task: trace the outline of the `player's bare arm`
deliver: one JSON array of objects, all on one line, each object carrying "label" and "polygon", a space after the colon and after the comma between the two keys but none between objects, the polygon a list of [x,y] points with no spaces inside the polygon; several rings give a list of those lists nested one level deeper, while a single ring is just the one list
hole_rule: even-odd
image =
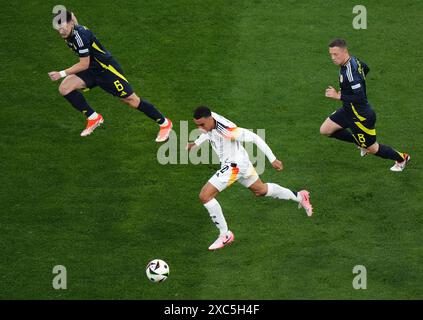
[{"label": "player's bare arm", "polygon": [[90,64],[90,58],[89,56],[87,57],[80,57],[80,61],[71,67],[67,69],[64,70],[64,74],[63,72],[53,71],[48,73],[49,76],[52,81],[56,81],[60,79],[64,76],[66,76],[80,72],[88,69]]},{"label": "player's bare arm", "polygon": [[256,144],[259,149],[264,153],[271,163],[272,167],[278,171],[281,171],[283,168],[283,163],[274,156],[273,153],[270,148],[267,144],[261,137],[249,130],[240,128],[243,132],[244,133],[240,135],[239,134],[238,139],[242,141],[250,141]]},{"label": "player's bare arm", "polygon": [[281,161],[277,159],[270,148],[264,140],[259,136],[253,132],[249,130],[242,128],[237,128],[234,134],[231,138],[238,140],[242,142],[252,142],[265,154],[269,161],[275,169],[279,171],[283,169],[283,165]]}]

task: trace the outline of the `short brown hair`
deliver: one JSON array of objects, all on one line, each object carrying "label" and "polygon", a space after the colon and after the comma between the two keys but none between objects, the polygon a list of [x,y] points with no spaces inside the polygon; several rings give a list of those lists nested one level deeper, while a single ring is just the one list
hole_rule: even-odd
[{"label": "short brown hair", "polygon": [[346,40],[345,40],[341,38],[337,38],[330,41],[332,42],[329,43],[329,47],[332,48],[334,47],[347,48],[347,44]]}]

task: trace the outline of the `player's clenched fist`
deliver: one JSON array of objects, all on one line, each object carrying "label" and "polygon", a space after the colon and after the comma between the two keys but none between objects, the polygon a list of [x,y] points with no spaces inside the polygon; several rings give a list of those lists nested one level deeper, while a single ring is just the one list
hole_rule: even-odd
[{"label": "player's clenched fist", "polygon": [[276,159],[276,160],[272,162],[272,165],[277,171],[281,171],[283,169],[283,165],[281,161]]},{"label": "player's clenched fist", "polygon": [[188,151],[195,147],[197,145],[194,143],[188,143],[186,147],[186,151],[187,149]]},{"label": "player's clenched fist", "polygon": [[60,79],[61,77],[60,72],[52,71],[53,72],[49,72],[48,74],[50,78],[52,81],[56,81]]}]

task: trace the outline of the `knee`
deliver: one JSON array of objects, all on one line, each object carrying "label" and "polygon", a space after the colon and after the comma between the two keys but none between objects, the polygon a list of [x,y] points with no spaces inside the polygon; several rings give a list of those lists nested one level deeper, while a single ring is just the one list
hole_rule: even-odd
[{"label": "knee", "polygon": [[62,81],[58,89],[60,94],[63,96],[64,96],[79,88],[77,82],[76,80],[75,82],[75,75],[69,75]]},{"label": "knee", "polygon": [[376,154],[379,150],[379,144],[377,143],[375,143],[366,149],[368,153],[372,154]]},{"label": "knee", "polygon": [[129,96],[131,97],[129,97],[122,99],[123,102],[130,106],[134,108],[138,108],[140,103],[140,99],[139,98],[135,96],[136,97]]},{"label": "knee", "polygon": [[62,82],[58,89],[60,94],[63,96],[65,96],[71,92],[72,91],[74,91],[71,88]]},{"label": "knee", "polygon": [[332,132],[331,133],[323,123],[320,128],[320,134],[326,136],[330,137],[329,136],[333,133]]},{"label": "knee", "polygon": [[212,197],[211,197],[204,192],[200,192],[199,197],[200,201],[204,204],[205,204],[211,200],[212,200]]}]

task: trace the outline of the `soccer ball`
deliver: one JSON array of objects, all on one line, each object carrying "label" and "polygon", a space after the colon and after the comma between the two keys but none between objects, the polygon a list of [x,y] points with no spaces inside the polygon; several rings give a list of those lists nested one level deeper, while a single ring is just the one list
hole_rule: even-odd
[{"label": "soccer ball", "polygon": [[146,268],[146,274],[149,280],[153,282],[162,282],[167,279],[170,270],[168,264],[164,261],[159,259],[155,259],[148,263],[148,264]]}]

